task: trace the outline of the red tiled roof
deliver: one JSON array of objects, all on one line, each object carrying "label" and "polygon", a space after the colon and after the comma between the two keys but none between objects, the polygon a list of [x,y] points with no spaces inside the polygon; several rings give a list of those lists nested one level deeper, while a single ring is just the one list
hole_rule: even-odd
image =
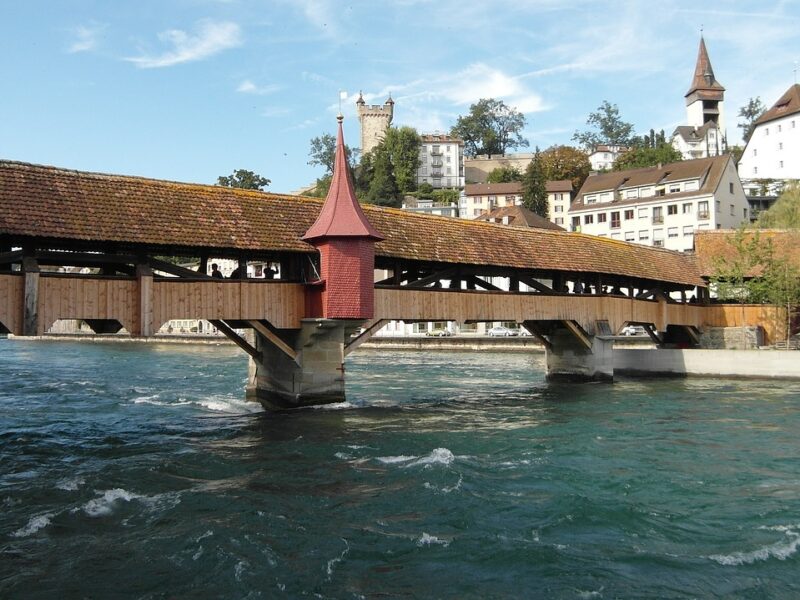
[{"label": "red tiled roof", "polygon": [[756,125],[758,125],[796,113],[800,113],[800,84],[795,83],[785,92],[777,102],[756,121]]},{"label": "red tiled roof", "polygon": [[473,220],[494,223],[503,223],[505,218],[508,222],[503,224],[518,227],[525,227],[561,231],[565,231],[565,229],[523,206],[517,205],[495,208],[495,209],[477,217]]},{"label": "red tiled roof", "polygon": [[[314,248],[300,239],[322,210],[320,200],[231,188],[82,172],[0,160],[0,243],[29,238],[84,242],[83,246],[91,248],[110,243],[123,247],[140,246],[168,247],[199,252],[222,250],[230,254],[245,250],[253,254],[275,251],[314,253]],[[663,281],[683,285],[703,285],[693,258],[680,253],[581,234],[512,227],[427,215],[412,214],[398,209],[363,206],[363,210],[372,226],[387,238],[376,244],[376,256],[430,262],[610,274]]]},{"label": "red tiled roof", "polygon": [[568,180],[563,180],[547,181],[545,187],[547,192],[572,192],[573,187],[571,180],[567,179]]},{"label": "red tiled roof", "polygon": [[710,99],[720,99],[718,94],[726,89],[716,80],[714,74],[705,44],[704,39],[701,37],[696,66],[692,82],[689,91],[685,94],[688,96],[695,92],[713,92],[707,97]]}]

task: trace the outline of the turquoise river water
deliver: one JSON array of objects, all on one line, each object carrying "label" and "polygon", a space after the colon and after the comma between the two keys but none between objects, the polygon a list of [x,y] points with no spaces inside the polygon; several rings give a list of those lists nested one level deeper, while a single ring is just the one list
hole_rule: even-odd
[{"label": "turquoise river water", "polygon": [[704,379],[620,380],[610,385],[550,385],[544,381],[542,354],[381,352],[361,350],[347,360],[348,404],[272,415],[243,401],[247,359],[234,347],[0,340],[0,598],[702,598],[800,598],[800,383]]}]

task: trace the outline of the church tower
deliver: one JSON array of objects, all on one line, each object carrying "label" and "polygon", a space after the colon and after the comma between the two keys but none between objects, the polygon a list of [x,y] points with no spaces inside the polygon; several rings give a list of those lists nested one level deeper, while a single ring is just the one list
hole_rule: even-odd
[{"label": "church tower", "polygon": [[685,95],[687,110],[687,125],[699,128],[712,121],[724,136],[725,128],[724,112],[723,108],[725,88],[716,80],[703,37],[701,37],[696,66],[693,79],[689,90]]},{"label": "church tower", "polygon": [[361,152],[362,156],[377,146],[383,138],[392,121],[393,115],[394,102],[390,95],[383,105],[366,105],[361,92],[356,102],[357,112],[361,128]]}]

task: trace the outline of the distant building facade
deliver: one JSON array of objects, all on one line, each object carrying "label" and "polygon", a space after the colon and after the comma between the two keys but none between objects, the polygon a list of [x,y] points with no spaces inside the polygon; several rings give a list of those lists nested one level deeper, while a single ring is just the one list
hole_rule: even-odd
[{"label": "distant building facade", "polygon": [[473,219],[500,207],[513,206],[522,204],[523,199],[522,182],[517,182],[491,184],[486,183],[478,184],[470,184],[466,186],[464,194],[460,199],[459,216],[464,219]]},{"label": "distant building facade", "polygon": [[593,171],[602,171],[611,170],[618,157],[629,150],[629,146],[615,145],[597,145],[589,156],[589,160]]},{"label": "distant building facade", "polygon": [[457,204],[453,202],[447,203],[438,203],[431,199],[420,199],[408,196],[403,200],[401,208],[406,211],[414,213],[434,215],[458,218],[459,209]]},{"label": "distant building facade", "polygon": [[548,217],[551,222],[560,227],[565,227],[568,225],[567,218],[567,214],[572,202],[572,197],[573,189],[571,180],[558,180],[556,181],[547,181],[546,186],[548,209]]},{"label": "distant building facade", "polygon": [[651,167],[593,175],[588,177],[569,210],[569,229],[592,235],[681,251],[692,250],[695,231],[724,228],[732,229],[749,220],[750,208],[731,155],[678,162],[656,167]]},{"label": "distant building facade", "polygon": [[394,103],[390,95],[384,104],[380,105],[367,105],[363,98],[363,94],[359,93],[359,97],[356,103],[357,113],[360,125],[361,135],[360,139],[362,156],[375,148],[382,140],[393,119]]},{"label": "distant building facade", "polygon": [[691,85],[685,96],[687,125],[677,127],[672,136],[672,146],[687,160],[719,156],[727,151],[724,106],[724,96],[725,88],[716,80],[704,40],[701,36],[695,70]]},{"label": "distant building facade", "polygon": [[[800,180],[800,84],[794,84],[785,92],[777,102],[756,121],[755,127],[739,162],[739,176],[745,181],[748,188],[747,180],[765,179],[786,180]],[[763,185],[759,182],[753,182],[755,186]]]},{"label": "distant building facade", "polygon": [[417,172],[417,186],[425,182],[438,189],[447,188],[464,188],[464,173],[463,140],[445,134],[434,133],[421,135],[420,154],[420,165]]},{"label": "distant building facade", "polygon": [[517,154],[495,155],[481,155],[465,158],[464,162],[465,168],[465,182],[469,184],[486,183],[488,175],[494,170],[498,168],[511,167],[516,168],[522,175],[533,160],[534,153],[519,153]]}]

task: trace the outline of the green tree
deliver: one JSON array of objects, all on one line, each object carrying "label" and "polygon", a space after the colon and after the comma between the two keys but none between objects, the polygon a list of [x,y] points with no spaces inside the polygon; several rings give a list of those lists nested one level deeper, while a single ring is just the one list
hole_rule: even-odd
[{"label": "green tree", "polygon": [[616,171],[653,166],[660,164],[666,164],[681,161],[682,157],[681,153],[668,143],[663,143],[656,148],[642,147],[635,147],[624,153],[616,159],[612,170]]},{"label": "green tree", "polygon": [[740,122],[736,126],[742,130],[742,138],[746,145],[749,140],[755,127],[755,123],[758,119],[767,110],[759,97],[754,98],[750,98],[747,104],[739,109],[738,116],[745,120]]},{"label": "green tree", "polygon": [[[315,137],[310,140],[309,160],[307,164],[314,166],[321,166],[325,168],[327,174],[332,174],[335,160],[336,137],[328,133]],[[347,161],[351,169],[355,167],[354,163],[360,150],[345,146]]]},{"label": "green tree", "polygon": [[465,116],[459,116],[455,125],[451,130],[451,135],[464,140],[464,151],[467,156],[475,156],[479,154],[500,155],[506,154],[506,150],[529,146],[529,142],[522,135],[526,122],[525,115],[513,108],[508,106],[502,101],[488,98],[471,105],[469,114]]},{"label": "green tree", "polygon": [[418,198],[430,199],[434,198],[434,189],[432,185],[427,182],[423,182],[418,186],[417,195]]},{"label": "green tree", "polygon": [[367,193],[365,199],[367,203],[389,206],[399,207],[401,204],[400,194],[397,186],[392,163],[389,153],[384,145],[380,145],[372,150],[372,175]]},{"label": "green tree", "polygon": [[766,228],[789,229],[800,229],[800,183],[795,183],[785,188],[775,203],[770,208],[759,215],[758,226]]},{"label": "green tree", "polygon": [[399,192],[413,192],[416,188],[417,173],[420,163],[419,155],[421,139],[416,130],[410,127],[405,126],[398,128],[391,127],[387,130],[385,136],[380,145],[385,149],[391,163],[396,186]]},{"label": "green tree", "polygon": [[591,171],[591,164],[586,153],[574,147],[562,145],[555,145],[541,152],[540,158],[545,181],[572,180],[573,190],[578,191]]},{"label": "green tree", "polygon": [[597,131],[592,130],[581,132],[575,131],[571,139],[583,146],[585,150],[591,152],[598,144],[619,145],[627,146],[633,142],[633,125],[622,120],[617,105],[604,101],[596,111],[589,114],[586,123]]},{"label": "green tree", "polygon": [[271,181],[251,171],[242,169],[234,170],[233,175],[227,176],[218,176],[217,185],[221,186],[238,188],[256,190],[262,190],[269,185]]},{"label": "green tree", "polygon": [[537,147],[533,159],[526,169],[522,184],[523,192],[523,202],[524,206],[533,212],[545,218],[548,218],[548,207],[546,189],[546,178],[544,171],[540,152]]},{"label": "green tree", "polygon": [[489,183],[505,183],[521,181],[524,176],[516,166],[502,166],[494,169],[488,174],[486,182]]}]

